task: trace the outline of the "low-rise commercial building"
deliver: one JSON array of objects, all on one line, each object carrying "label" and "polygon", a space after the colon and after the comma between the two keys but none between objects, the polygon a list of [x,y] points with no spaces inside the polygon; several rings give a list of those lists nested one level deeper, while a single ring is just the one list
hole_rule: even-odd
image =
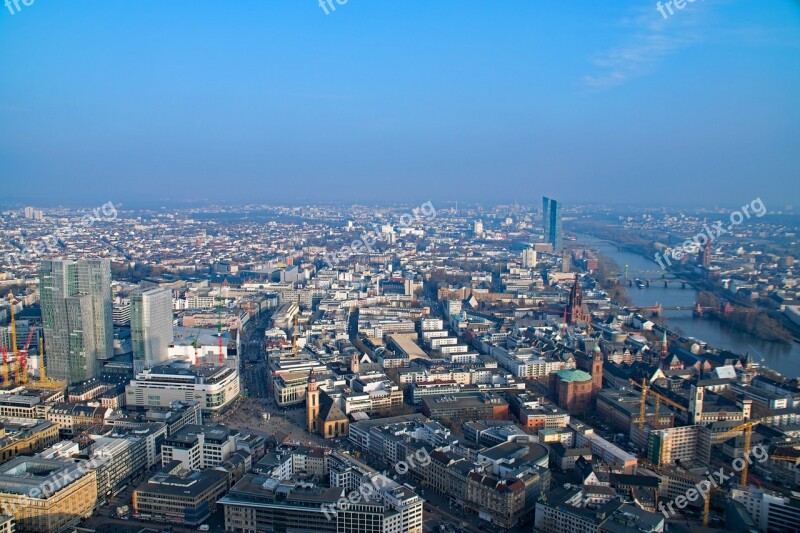
[{"label": "low-rise commercial building", "polygon": [[35,419],[19,419],[5,418],[0,424],[0,461],[4,462],[21,454],[29,455],[40,451],[58,442],[59,438],[58,426],[50,421]]},{"label": "low-rise commercial building", "polygon": [[612,471],[628,474],[635,474],[638,462],[636,456],[627,452],[614,444],[595,434],[593,429],[577,421],[571,421],[570,426],[576,433],[576,447],[588,447],[597,456],[611,467]]},{"label": "low-rise commercial building", "polygon": [[90,516],[97,499],[96,472],[84,468],[74,462],[62,460],[20,456],[0,465],[0,508],[4,514],[14,518],[18,532],[49,533],[56,531],[81,518]]},{"label": "low-rise commercial building", "polygon": [[225,493],[228,487],[228,475],[227,471],[213,469],[201,471],[182,469],[179,462],[174,462],[139,486],[134,492],[132,501],[134,512],[152,519],[169,522],[174,521],[193,526],[202,524],[216,508],[216,503]]},{"label": "low-rise commercial building", "polygon": [[735,501],[741,503],[758,526],[761,531],[796,531],[800,522],[800,498],[794,493],[788,497],[763,489],[752,486],[742,487],[738,486],[731,489],[731,498]]},{"label": "low-rise commercial building", "polygon": [[52,405],[45,415],[46,419],[54,423],[58,426],[61,438],[70,439],[79,434],[85,429],[98,424],[102,425],[105,421],[112,413],[112,411],[103,407],[95,407],[81,404],[63,403],[57,403]]},{"label": "low-rise commercial building", "polygon": [[613,499],[601,505],[587,505],[588,499],[580,487],[567,486],[552,491],[536,503],[534,532],[543,533],[660,533],[665,531],[666,520],[663,515],[645,511],[636,506]]},{"label": "low-rise commercial building", "polygon": [[187,426],[176,433],[167,437],[161,447],[162,463],[165,466],[173,461],[180,461],[186,470],[198,470],[215,467],[221,464],[229,458],[231,454],[237,450],[236,438],[239,432],[222,426],[207,427],[203,426]]},{"label": "low-rise commercial building", "polygon": [[471,420],[484,419],[507,420],[509,416],[509,406],[505,399],[497,394],[488,392],[484,393],[469,393],[427,397],[422,400],[422,412],[427,416],[435,419],[439,418],[450,419]]}]

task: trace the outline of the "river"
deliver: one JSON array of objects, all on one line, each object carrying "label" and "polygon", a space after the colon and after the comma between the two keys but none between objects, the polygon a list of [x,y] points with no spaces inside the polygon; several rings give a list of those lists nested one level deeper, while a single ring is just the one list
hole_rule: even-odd
[{"label": "river", "polygon": [[[692,315],[691,309],[697,297],[697,291],[688,285],[684,290],[678,285],[664,288],[663,283],[653,282],[650,286],[639,289],[635,284],[627,289],[632,304],[638,306],[653,306],[659,303],[665,307],[687,307],[686,311],[669,310],[662,312],[671,330],[680,329],[685,336],[703,340],[713,347],[729,349],[735,353],[752,353],[755,361],[788,377],[800,377],[800,343],[794,342],[790,345],[786,345],[765,341],[725,325],[716,320],[697,318]],[[621,272],[628,265],[629,279],[656,280],[662,277],[658,264],[632,252],[620,251],[616,245],[590,236],[580,235],[577,241],[583,245],[596,250],[601,254],[614,260],[619,265]]]}]

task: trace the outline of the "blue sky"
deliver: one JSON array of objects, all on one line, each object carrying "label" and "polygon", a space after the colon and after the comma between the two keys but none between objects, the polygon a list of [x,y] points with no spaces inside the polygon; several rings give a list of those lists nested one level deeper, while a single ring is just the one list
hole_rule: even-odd
[{"label": "blue sky", "polygon": [[739,205],[760,196],[771,209],[800,201],[800,4],[797,0],[698,0],[664,20],[653,1],[532,1],[350,0],[326,15],[316,0],[191,1],[35,0],[32,5],[0,10],[0,198],[36,204],[204,200],[224,202],[394,201],[516,201],[538,205],[542,193],[570,202],[592,201],[678,205]]}]

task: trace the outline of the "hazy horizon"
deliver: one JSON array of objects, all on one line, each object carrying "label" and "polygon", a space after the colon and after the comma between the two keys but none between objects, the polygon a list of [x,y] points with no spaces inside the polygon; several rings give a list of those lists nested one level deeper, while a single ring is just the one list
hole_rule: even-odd
[{"label": "hazy horizon", "polygon": [[605,203],[684,207],[736,206],[760,197],[773,210],[800,202],[800,104],[800,1],[780,0],[768,4],[751,0],[693,2],[665,19],[651,2],[538,4],[527,2],[437,4],[429,1],[377,2],[350,0],[327,14],[314,0],[285,2],[177,3],[145,1],[135,5],[34,2],[13,15],[0,4],[0,64],[5,77],[0,89],[0,175],[3,204],[92,205],[105,201],[153,205],[264,203],[418,203],[425,200],[537,205],[543,194],[568,203]]}]

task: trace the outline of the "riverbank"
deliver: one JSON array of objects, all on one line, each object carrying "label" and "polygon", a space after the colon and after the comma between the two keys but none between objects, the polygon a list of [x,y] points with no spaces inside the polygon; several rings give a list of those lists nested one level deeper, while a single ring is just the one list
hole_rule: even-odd
[{"label": "riverbank", "polygon": [[787,345],[792,343],[794,339],[792,332],[783,326],[780,321],[770,315],[768,310],[757,308],[749,308],[735,307],[723,310],[719,299],[716,294],[706,291],[701,291],[698,295],[698,304],[706,310],[702,313],[702,318],[712,318],[753,336],[771,342],[781,343]]},{"label": "riverbank", "polygon": [[627,293],[627,289],[619,282],[620,267],[613,259],[601,254],[597,254],[598,266],[596,270],[596,280],[601,289],[607,293],[612,301],[625,306],[630,305],[631,301]]},{"label": "riverbank", "polygon": [[629,275],[650,281],[650,286],[637,289],[635,286],[626,290],[632,307],[651,307],[661,304],[664,308],[661,318],[653,321],[660,324],[669,324],[669,329],[678,332],[682,337],[702,340],[712,347],[738,353],[748,353],[755,356],[755,361],[764,366],[788,376],[797,376],[800,363],[800,344],[794,342],[790,345],[765,341],[717,320],[706,320],[693,316],[694,303],[698,300],[698,288],[707,291],[707,287],[699,283],[684,288],[678,283],[669,283],[666,288],[660,281],[663,272],[650,258],[630,250],[622,248],[609,239],[578,234],[579,247],[589,248],[608,258],[621,267],[628,265]]},{"label": "riverbank", "polygon": [[[702,318],[710,318],[761,340],[787,345],[800,340],[795,329],[786,328],[782,320],[771,315],[770,311],[757,305],[745,303],[719,286],[674,267],[666,267],[664,274],[668,273],[698,289],[698,302],[702,307],[713,308],[707,310],[702,314]],[[589,235],[595,238],[601,239],[620,250],[641,256],[644,260],[652,261],[656,271],[662,267],[649,256],[655,249],[637,241],[619,242],[609,239],[608,235]],[[733,308],[729,313],[720,312],[720,300],[730,302]],[[713,296],[713,303],[700,301],[704,294]]]}]

